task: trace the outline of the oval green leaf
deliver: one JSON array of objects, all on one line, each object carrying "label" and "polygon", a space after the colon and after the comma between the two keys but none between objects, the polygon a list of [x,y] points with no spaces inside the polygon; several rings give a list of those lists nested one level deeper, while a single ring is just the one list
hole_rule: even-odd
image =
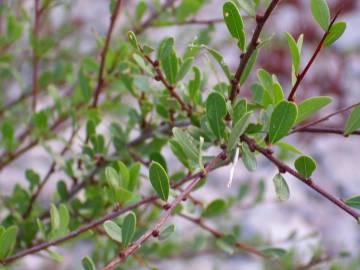
[{"label": "oval green leaf", "polygon": [[175,230],[175,225],[173,224],[171,224],[165,228],[160,234],[159,236],[159,240],[164,240],[170,236]]},{"label": "oval green leaf", "polygon": [[292,36],[287,32],[286,31],[286,36],[292,59],[293,66],[295,70],[295,73],[298,73],[300,66],[300,52],[296,42]]},{"label": "oval green leaf", "polygon": [[244,25],[243,20],[237,7],[233,2],[225,2],[223,6],[223,15],[225,23],[231,35],[238,40],[238,45],[241,50],[245,50],[245,38]]},{"label": "oval green leaf", "polygon": [[10,226],[1,234],[0,239],[0,259],[3,259],[11,255],[15,246],[16,242],[16,237],[18,229],[17,226]]},{"label": "oval green leaf", "polygon": [[330,23],[330,13],[328,5],[326,1],[327,0],[311,0],[310,5],[313,16],[317,22],[324,31],[327,31],[328,27]]},{"label": "oval green leaf", "polygon": [[158,195],[162,200],[167,201],[169,194],[170,185],[168,176],[164,168],[157,162],[153,161],[150,166],[149,171],[149,175],[150,181],[153,187]]},{"label": "oval green leaf", "polygon": [[121,243],[122,241],[122,232],[121,228],[113,221],[109,220],[107,221],[105,221],[104,226],[103,224],[106,233],[107,233],[109,237],[117,242]]},{"label": "oval green leaf", "polygon": [[84,270],[96,270],[95,264],[94,263],[90,257],[89,256],[85,256],[82,260],[82,265]]},{"label": "oval green leaf", "polygon": [[337,22],[332,25],[330,30],[324,41],[324,46],[329,46],[335,42],[336,40],[340,38],[345,31],[347,26],[345,22],[341,21],[339,22]]},{"label": "oval green leaf", "polygon": [[271,144],[276,142],[285,136],[286,136],[293,126],[297,118],[298,111],[297,107],[294,103],[286,101],[282,101],[277,104],[272,113],[270,118],[269,137],[269,141]]},{"label": "oval green leaf", "polygon": [[212,201],[212,202],[208,204],[202,213],[202,216],[205,217],[211,217],[219,215],[223,213],[226,208],[226,202],[222,199],[216,199]]},{"label": "oval green leaf", "polygon": [[348,135],[350,134],[359,128],[360,128],[360,105],[358,105],[352,110],[349,117],[348,118],[345,126],[344,135]]},{"label": "oval green leaf", "polygon": [[283,201],[285,201],[289,199],[290,193],[287,183],[281,174],[276,174],[273,179],[275,190],[278,200]]},{"label": "oval green leaf", "polygon": [[345,203],[349,206],[355,208],[360,209],[360,195],[356,195],[358,196],[354,196],[349,198],[345,200]]},{"label": "oval green leaf", "polygon": [[241,147],[242,152],[242,156],[241,157],[246,168],[250,171],[255,171],[257,167],[257,161],[254,153],[252,152],[247,144],[242,144],[242,149]]},{"label": "oval green leaf", "polygon": [[130,212],[125,218],[123,222],[122,231],[122,241],[124,246],[127,247],[131,242],[134,236],[136,227],[136,215],[132,212]]},{"label": "oval green leaf", "polygon": [[176,141],[178,144],[182,149],[186,156],[191,160],[197,162],[199,154],[198,148],[196,145],[195,141],[191,135],[187,132],[181,129],[181,128],[176,127],[172,130]]},{"label": "oval green leaf", "polygon": [[300,123],[306,119],[310,117],[317,111],[324,107],[332,102],[332,98],[327,96],[317,96],[319,97],[315,97],[309,98],[301,102],[298,107],[298,115],[296,120],[296,124]]},{"label": "oval green leaf", "polygon": [[226,103],[224,98],[220,93],[216,92],[212,92],[208,97],[206,103],[206,112],[208,121],[210,125],[210,127],[216,137],[221,138],[223,137],[225,129],[225,124],[223,119],[225,116],[227,112]]},{"label": "oval green leaf", "polygon": [[296,159],[294,163],[295,167],[299,174],[306,178],[309,178],[315,170],[316,168],[316,163],[314,159],[308,156],[303,155],[305,156],[300,156],[300,157]]}]

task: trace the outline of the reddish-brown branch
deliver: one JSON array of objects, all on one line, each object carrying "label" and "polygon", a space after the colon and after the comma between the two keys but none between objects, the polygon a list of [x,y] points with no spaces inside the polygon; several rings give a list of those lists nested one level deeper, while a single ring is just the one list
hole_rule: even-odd
[{"label": "reddish-brown branch", "polygon": [[327,30],[324,34],[317,47],[309,61],[303,71],[299,74],[297,74],[296,82],[295,83],[291,90],[289,95],[288,98],[289,101],[294,101],[296,92],[300,84],[304,78],[310,68],[319,54],[324,44],[325,40],[329,33],[332,26],[336,20],[341,11],[342,10],[339,10],[334,17],[331,22]]},{"label": "reddish-brown branch", "polygon": [[347,205],[340,199],[337,198],[323,189],[323,188],[317,185],[312,179],[308,179],[299,174],[299,173],[272,155],[272,152],[258,145],[254,139],[252,139],[245,135],[241,135],[241,140],[246,142],[252,150],[259,152],[279,168],[279,172],[288,172],[296,178],[301,181],[314,190],[322,196],[327,199],[353,217],[359,222],[360,215],[359,213]]},{"label": "reddish-brown branch", "polygon": [[320,118],[320,119],[312,121],[308,123],[298,127],[295,127],[291,133],[299,132],[300,131],[307,128],[323,122],[328,120],[332,117],[338,114],[340,114],[350,110],[359,105],[360,105],[360,101],[356,103],[351,105],[340,109],[323,117]]},{"label": "reddish-brown branch", "polygon": [[[196,218],[183,213],[182,213],[177,214],[177,215],[196,224],[203,229],[207,231],[217,238],[223,238],[225,235],[221,232],[213,228],[208,225],[200,218]],[[246,243],[237,241],[234,245],[237,248],[244,251],[264,258],[268,257],[256,248]]]},{"label": "reddish-brown branch", "polygon": [[122,0],[117,0],[115,5],[114,10],[111,16],[110,25],[107,32],[103,49],[102,48],[101,55],[100,66],[99,68],[97,84],[96,88],[94,92],[93,99],[92,107],[94,108],[97,107],[99,97],[103,89],[104,85],[104,74],[106,61],[106,57],[108,49],[109,48],[112,35],[115,24],[118,16],[120,12],[120,8]]},{"label": "reddish-brown branch", "polygon": [[42,9],[40,7],[40,0],[34,0],[34,22],[32,34],[33,35],[32,62],[32,111],[36,111],[36,107],[38,91],[38,79],[39,63],[39,59],[37,50],[38,38],[40,23],[40,18]]},{"label": "reddish-brown branch", "polygon": [[169,205],[164,212],[160,217],[154,226],[145,233],[136,241],[130,246],[124,250],[119,253],[119,255],[115,258],[102,269],[105,270],[112,270],[117,265],[122,262],[129,256],[133,254],[143,243],[153,236],[158,236],[161,228],[171,215],[171,213],[176,206],[181,203],[182,200],[186,198],[193,188],[197,185],[200,180],[204,177],[213,169],[214,169],[221,160],[224,159],[225,152],[222,152],[215,158],[205,166],[205,170],[199,173],[194,179]]},{"label": "reddish-brown branch", "polygon": [[[292,132],[291,133],[299,132],[304,133],[311,133],[328,134],[337,134],[345,136],[344,134],[344,130],[342,129],[328,127],[324,127],[314,128],[309,127],[307,128],[302,128]],[[355,131],[352,133],[348,135],[360,135],[360,131]]]},{"label": "reddish-brown branch", "polygon": [[272,0],[267,9],[264,15],[257,15],[256,19],[257,25],[250,42],[245,53],[241,56],[241,60],[236,72],[234,78],[231,82],[231,90],[230,94],[229,99],[232,103],[234,102],[236,97],[240,91],[239,84],[241,77],[250,58],[253,53],[256,49],[259,43],[259,38],[264,26],[266,22],[277,5],[281,0]]},{"label": "reddish-brown branch", "polygon": [[151,64],[154,69],[156,73],[156,77],[155,75],[156,80],[161,81],[162,83],[167,89],[171,95],[171,96],[175,98],[180,105],[182,110],[187,113],[188,117],[192,115],[192,108],[190,104],[185,103],[179,95],[175,90],[175,87],[168,82],[165,77],[159,66],[159,62],[156,60],[152,60],[148,55],[144,54],[143,54],[145,59]]},{"label": "reddish-brown branch", "polygon": [[[100,225],[106,221],[117,217],[120,215],[146,204],[152,203],[158,199],[159,196],[153,195],[148,197],[147,197],[136,203],[128,206],[124,208],[118,209],[100,218],[82,226],[66,235],[60,238],[54,240],[46,241],[36,245],[23,250],[17,253],[2,260],[0,260],[0,264],[6,265],[26,256],[46,249],[52,246],[55,246],[72,239],[81,234]],[[194,180],[201,179],[204,175],[203,171],[198,173],[191,175],[186,176],[181,180],[171,185],[172,188],[177,188],[181,186],[185,183],[191,180],[196,179]],[[208,173],[217,168],[219,164],[219,156],[210,161],[206,166]]]}]

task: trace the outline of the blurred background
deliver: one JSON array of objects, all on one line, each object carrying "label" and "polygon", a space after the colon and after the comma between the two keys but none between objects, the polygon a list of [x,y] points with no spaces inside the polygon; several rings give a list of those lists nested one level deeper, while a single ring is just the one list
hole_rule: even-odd
[{"label": "blurred background", "polygon": [[[256,242],[259,238],[276,247],[293,249],[295,259],[306,266],[315,250],[320,249],[329,257],[340,258],[339,254],[351,252],[351,256],[339,259],[340,269],[356,269],[344,265],[351,264],[360,254],[360,230],[354,220],[289,175],[285,175],[291,191],[290,200],[284,203],[277,202],[271,178],[277,173],[276,168],[266,160],[258,156],[259,171],[250,174],[241,163],[237,166],[233,186],[227,190],[229,166],[211,173],[207,186],[193,193],[205,203],[225,195],[237,196],[246,185],[249,190],[240,203],[231,208],[231,218],[212,219],[209,223],[219,228],[238,226],[244,238]],[[82,59],[88,56],[100,55],[96,37],[105,35],[109,24],[109,1],[99,0],[60,0],[42,20],[41,35],[52,36],[54,44],[49,45],[50,50],[40,63],[40,88],[49,90],[47,75],[58,68],[68,70],[65,77],[51,83],[66,93],[71,90],[66,83],[66,76],[70,77]],[[327,95],[333,97],[333,103],[321,111],[317,117],[360,101],[360,2],[355,0],[328,0],[332,14],[342,8],[339,18],[347,23],[347,28],[342,38],[330,47],[322,51],[301,86],[297,101],[316,95]],[[218,50],[225,56],[225,60],[234,71],[239,63],[239,51],[222,21],[222,0],[205,0],[206,4],[196,14],[189,16],[187,23],[163,26],[149,25],[144,29],[132,23],[135,9],[139,0],[124,0],[122,10],[115,31],[113,43],[127,41],[126,32],[132,29],[137,31],[139,40],[156,47],[162,38],[169,35],[174,37],[177,50],[182,53],[186,46],[196,37],[200,36],[209,46]],[[343,199],[360,193],[360,136],[349,136],[299,133],[289,136],[286,140],[293,143],[305,153],[315,158],[319,166],[312,178],[323,187]],[[262,49],[256,65],[276,75],[285,90],[291,87],[291,60],[284,33],[289,32],[296,38],[303,32],[304,40],[302,63],[306,63],[316,47],[323,34],[310,14],[309,0],[283,0],[267,23],[263,38],[272,37],[271,41]],[[30,91],[31,82],[31,50],[28,46],[28,29],[24,29],[21,41],[12,46],[1,46],[0,51],[0,122],[9,114],[8,105]],[[172,254],[166,259],[154,263],[161,269],[277,269],[255,257],[240,253],[228,254],[220,250],[206,250],[198,254]],[[26,168],[38,168],[40,175],[45,175],[52,161],[43,145],[38,145],[0,171],[0,189],[2,194],[10,194],[15,184],[23,181]],[[65,262],[58,264],[37,255],[26,257],[16,269],[80,269],[80,258],[91,253],[91,245],[85,241],[55,249],[63,254]],[[226,80],[211,57],[204,52],[196,59],[205,74],[217,74],[206,78],[205,90],[210,91],[212,85]],[[1,0],[0,4],[10,5],[17,19],[32,22],[33,1]],[[177,228],[176,235],[192,241],[205,234],[192,224],[175,217]],[[54,173],[39,200],[45,205],[49,204],[51,192],[62,175],[61,171]],[[334,117],[322,125],[342,128],[347,114]],[[171,172],[180,167],[167,149],[163,154],[167,157]],[[20,104],[11,113],[17,113],[19,123],[25,118],[27,108]],[[255,27],[254,18],[244,17],[248,37]],[[74,151],[79,151],[85,135],[80,132],[75,139]],[[39,108],[47,107],[51,100],[47,95],[41,95]],[[5,32],[4,23],[8,10],[0,13],[0,33]],[[330,269],[326,262],[305,269]],[[68,135],[70,131],[69,124],[64,123],[58,130]],[[101,123],[103,131],[108,133],[108,125],[113,116],[109,116],[108,122]],[[244,85],[241,94],[250,97],[249,85]],[[180,0],[169,7],[167,11],[175,13]],[[152,13],[150,1],[150,10],[144,14],[144,22]],[[253,82],[257,74],[252,74],[248,82]],[[286,156],[288,164],[292,164],[292,156]],[[12,60],[5,60],[10,51]],[[59,146],[54,142],[53,149]]]}]

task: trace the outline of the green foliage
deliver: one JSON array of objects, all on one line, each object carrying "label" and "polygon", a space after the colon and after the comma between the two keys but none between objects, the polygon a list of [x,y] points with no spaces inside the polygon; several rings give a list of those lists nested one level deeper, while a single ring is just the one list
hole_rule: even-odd
[{"label": "green foliage", "polygon": [[347,120],[346,123],[344,131],[345,136],[346,135],[348,135],[355,131],[356,129],[360,128],[360,105],[358,105],[351,111],[350,115]]},{"label": "green foliage", "polygon": [[122,227],[122,242],[125,247],[127,247],[131,242],[134,236],[136,227],[136,215],[132,212],[130,212],[124,219]]},{"label": "green foliage", "polygon": [[290,193],[287,183],[281,174],[276,174],[273,179],[274,186],[277,197],[280,201],[285,201],[289,199]]},{"label": "green foliage", "polygon": [[298,106],[298,115],[296,120],[296,124],[302,122],[313,115],[316,112],[327,105],[331,103],[332,99],[331,97],[323,96],[317,96],[319,97],[315,97],[309,98],[301,102]]},{"label": "green foliage", "polygon": [[330,13],[328,5],[326,1],[327,0],[311,0],[310,3],[311,9],[313,16],[317,22],[324,31],[327,31],[328,28],[330,23]]},{"label": "green foliage", "polygon": [[245,50],[246,40],[246,35],[244,29],[244,23],[239,11],[236,5],[232,2],[229,1],[224,3],[223,8],[223,14],[224,20],[228,29],[230,33],[234,38],[238,40],[238,47],[243,51]]},{"label": "green foliage", "polygon": [[149,178],[152,185],[155,190],[160,198],[165,201],[167,201],[169,194],[170,187],[169,180],[168,176],[165,170],[161,165],[160,163],[153,161],[149,169]]},{"label": "green foliage", "polygon": [[209,124],[215,136],[220,139],[224,137],[225,127],[224,118],[227,113],[226,103],[224,97],[220,94],[216,92],[212,92],[208,97],[206,101],[206,113]]},{"label": "green foliage", "polygon": [[308,156],[301,156],[295,160],[294,164],[296,169],[303,177],[308,178],[310,177],[315,170],[316,168],[316,163],[314,159]]}]

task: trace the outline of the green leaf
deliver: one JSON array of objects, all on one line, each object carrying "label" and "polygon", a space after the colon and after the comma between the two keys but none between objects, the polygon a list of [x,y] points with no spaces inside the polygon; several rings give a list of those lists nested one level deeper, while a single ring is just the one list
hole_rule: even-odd
[{"label": "green leaf", "polygon": [[119,175],[114,168],[110,167],[108,167],[105,169],[105,173],[106,179],[110,187],[111,186],[112,188],[116,188],[120,187],[120,177]]},{"label": "green leaf", "polygon": [[222,55],[216,50],[204,45],[201,47],[203,47],[211,54],[221,67],[228,80],[231,80],[232,78],[232,74],[229,67],[228,66],[225,62]]},{"label": "green leaf", "polygon": [[217,138],[222,138],[224,135],[225,128],[225,124],[223,119],[225,116],[227,112],[226,103],[224,97],[220,94],[216,92],[212,92],[208,97],[206,103],[206,115],[212,131]]},{"label": "green leaf", "polygon": [[298,115],[295,124],[301,123],[301,122],[310,117],[317,111],[324,107],[332,102],[332,98],[327,96],[319,96],[315,97],[309,98],[301,102],[298,107]]},{"label": "green leaf", "polygon": [[216,244],[219,248],[225,252],[230,255],[234,254],[234,249],[232,245],[231,245],[226,241],[220,238],[216,240]]},{"label": "green leaf", "polygon": [[134,48],[138,50],[139,48],[139,46],[135,33],[131,31],[128,31],[128,39],[130,43]]},{"label": "green leaf", "polygon": [[187,156],[184,150],[180,144],[175,140],[171,139],[173,140],[169,140],[171,150],[173,153],[178,159],[185,167],[190,168],[190,164],[189,164]]},{"label": "green leaf", "polygon": [[267,247],[269,248],[265,248],[260,251],[267,256],[272,257],[281,257],[283,256],[288,252],[284,249],[275,247]]},{"label": "green leaf", "polygon": [[176,78],[176,82],[181,81],[186,75],[190,69],[193,63],[194,59],[193,57],[188,57],[190,58],[186,58],[181,65],[178,73],[177,74]]},{"label": "green leaf", "polygon": [[360,105],[358,105],[352,110],[349,117],[348,118],[345,126],[344,135],[348,135],[350,134],[359,128],[360,128]]},{"label": "green leaf", "polygon": [[123,222],[122,231],[122,238],[123,244],[126,248],[130,244],[134,236],[136,227],[136,215],[132,212],[130,212],[125,218]]},{"label": "green leaf", "polygon": [[248,112],[238,121],[237,122],[233,128],[232,128],[228,142],[228,146],[227,150],[230,151],[235,147],[237,142],[239,141],[239,137],[243,134],[248,126],[250,119],[251,115],[252,117],[252,112]]},{"label": "green leaf", "polygon": [[339,22],[335,22],[331,27],[329,32],[324,41],[324,46],[329,46],[335,42],[336,40],[340,38],[345,31],[347,26],[345,22],[341,21]]},{"label": "green leaf", "polygon": [[242,99],[240,100],[239,100],[235,106],[234,106],[232,114],[232,119],[235,124],[244,116],[247,111],[247,101],[246,99]]},{"label": "green leaf", "polygon": [[0,239],[0,259],[3,259],[11,255],[15,246],[16,242],[16,237],[18,229],[17,226],[14,225],[9,227],[1,234]]},{"label": "green leaf", "polygon": [[175,127],[172,131],[175,138],[178,143],[179,143],[187,157],[193,161],[197,162],[199,154],[197,145],[195,141],[191,135],[186,131],[185,131],[180,128]]},{"label": "green leaf", "polygon": [[310,5],[313,16],[317,22],[324,31],[327,31],[328,28],[330,23],[330,13],[328,5],[326,1],[327,0],[311,0]]},{"label": "green leaf", "polygon": [[288,44],[292,58],[292,62],[295,70],[296,75],[297,74],[300,68],[300,52],[296,42],[290,33],[286,32],[286,35]]},{"label": "green leaf", "polygon": [[241,157],[246,168],[250,171],[255,171],[257,167],[257,161],[254,153],[252,152],[251,151],[249,147],[246,143],[244,143],[241,148],[242,152],[242,156]]},{"label": "green leaf", "polygon": [[82,260],[82,265],[84,270],[96,270],[95,264],[94,263],[90,257],[89,256],[85,256]]},{"label": "green leaf", "polygon": [[245,50],[246,36],[245,37],[244,25],[243,20],[237,7],[233,2],[225,2],[223,6],[223,16],[227,27],[231,35],[238,40],[238,44],[239,48],[243,51]]},{"label": "green leaf", "polygon": [[127,189],[130,191],[134,191],[135,189],[138,185],[139,178],[140,174],[141,164],[139,163],[134,163],[131,167],[129,171],[129,181]]},{"label": "green leaf", "polygon": [[110,238],[120,243],[122,242],[122,231],[120,227],[113,221],[109,220],[107,220],[106,222],[105,220],[103,227],[104,225],[105,232],[107,233]]},{"label": "green leaf", "polygon": [[170,236],[175,230],[175,225],[173,224],[171,224],[165,228],[160,234],[159,236],[159,240],[164,240]]},{"label": "green leaf", "polygon": [[308,156],[303,155],[295,160],[294,164],[296,169],[303,177],[308,178],[310,177],[316,168],[316,163],[314,159]]},{"label": "green leaf", "polygon": [[345,202],[348,206],[353,207],[359,209],[360,209],[360,195],[356,195],[358,196],[354,196],[349,198],[345,200]]},{"label": "green leaf", "polygon": [[51,204],[50,209],[50,213],[51,229],[54,231],[58,229],[59,229],[60,225],[60,218],[59,213],[55,205],[53,204]]},{"label": "green leaf", "polygon": [[246,81],[252,70],[257,58],[258,54],[257,50],[255,50],[251,55],[245,67],[240,79],[240,85],[243,85]]},{"label": "green leaf", "polygon": [[251,16],[254,16],[256,12],[254,3],[253,1],[245,0],[237,0],[238,3],[241,8],[247,13]]},{"label": "green leaf", "polygon": [[160,60],[162,68],[165,74],[166,78],[171,85],[172,83],[172,85],[176,83],[176,79],[178,71],[178,60],[175,51],[172,49],[170,53],[169,53],[167,57],[162,57],[162,59]]},{"label": "green leaf", "polygon": [[276,174],[273,179],[274,187],[275,187],[275,191],[277,195],[277,197],[280,201],[284,201],[288,200],[290,195],[289,188],[285,180],[281,174]]},{"label": "green leaf", "polygon": [[213,217],[222,214],[226,208],[226,202],[222,199],[216,199],[206,206],[207,207],[203,210],[202,215],[204,217]]},{"label": "green leaf", "polygon": [[58,211],[59,215],[59,222],[60,220],[59,228],[62,232],[62,234],[65,234],[68,230],[69,223],[70,221],[70,217],[69,212],[65,204],[60,204]]},{"label": "green leaf", "polygon": [[159,46],[158,51],[157,58],[160,60],[162,60],[168,57],[173,49],[174,43],[174,38],[170,37],[168,37],[163,40]]},{"label": "green leaf", "polygon": [[274,109],[272,113],[270,118],[269,137],[269,143],[274,143],[286,136],[293,126],[296,120],[298,112],[297,107],[294,103],[290,102],[284,100],[278,103]]},{"label": "green leaf", "polygon": [[149,174],[150,182],[160,198],[165,201],[167,201],[169,194],[170,185],[168,176],[164,168],[157,162],[153,161],[150,166],[149,170]]}]

